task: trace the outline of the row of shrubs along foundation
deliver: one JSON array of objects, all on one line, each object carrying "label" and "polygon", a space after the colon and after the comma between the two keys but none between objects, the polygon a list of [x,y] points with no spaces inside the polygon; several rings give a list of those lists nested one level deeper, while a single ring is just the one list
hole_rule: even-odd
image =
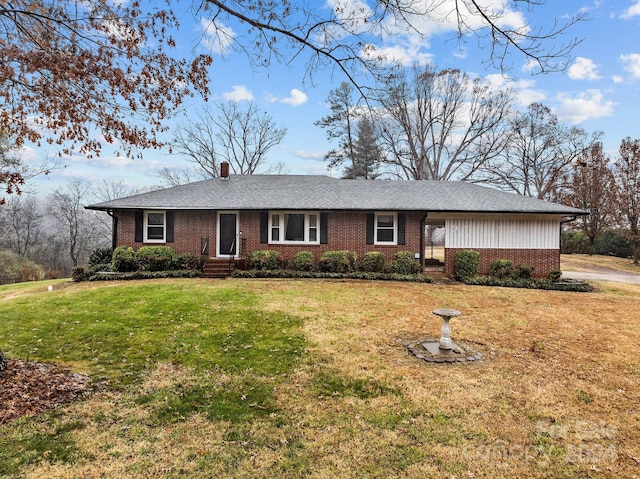
[{"label": "row of shrubs along foundation", "polygon": [[109,248],[98,248],[92,252],[87,266],[76,266],[72,272],[72,280],[77,281],[111,279],[115,276],[120,278],[131,279],[157,278],[164,277],[192,277],[201,276],[203,262],[193,254],[177,253],[170,247],[164,246],[144,246],[135,251],[132,247],[121,246],[113,250]]},{"label": "row of shrubs along foundation", "polygon": [[526,265],[515,265],[510,259],[497,259],[492,262],[487,276],[479,276],[480,254],[474,250],[463,250],[456,253],[455,261],[455,279],[470,285],[498,286],[524,288],[584,292],[594,291],[589,283],[561,280],[562,271],[552,271],[547,278],[537,279],[533,278],[534,267]]},{"label": "row of shrubs along foundation", "polygon": [[280,252],[272,250],[259,250],[252,253],[249,260],[250,268],[256,270],[265,270],[288,269],[296,271],[313,271],[337,273],[364,272],[407,274],[415,274],[422,271],[420,264],[415,258],[413,253],[409,251],[396,252],[390,261],[386,262],[384,254],[380,252],[367,252],[359,262],[357,253],[350,251],[328,251],[321,254],[317,261],[314,253],[307,251],[298,252],[290,262],[284,260]]}]

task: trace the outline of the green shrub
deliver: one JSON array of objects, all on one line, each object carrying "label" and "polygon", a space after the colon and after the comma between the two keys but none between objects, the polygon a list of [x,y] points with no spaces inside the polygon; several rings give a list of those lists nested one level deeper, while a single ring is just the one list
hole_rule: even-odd
[{"label": "green shrub", "polygon": [[138,268],[138,263],[136,258],[136,254],[132,247],[124,246],[119,246],[114,250],[112,258],[112,267],[114,271],[121,272],[127,272],[136,271]]},{"label": "green shrub", "polygon": [[365,272],[373,272],[380,273],[384,272],[385,264],[385,258],[383,253],[375,251],[371,252],[367,252],[364,256],[362,264],[362,270]]},{"label": "green shrub", "polygon": [[92,266],[89,267],[90,272],[93,274],[100,272],[107,272],[111,271],[111,263],[108,263],[104,264],[96,264]]},{"label": "green shrub", "polygon": [[534,267],[526,265],[516,265],[513,270],[512,277],[516,279],[530,279],[533,275]]},{"label": "green shrub", "polygon": [[490,267],[489,276],[499,279],[503,279],[513,277],[514,268],[513,261],[505,259],[498,259],[493,261]]},{"label": "green shrub", "polygon": [[594,244],[594,253],[602,255],[608,255],[623,258],[628,258],[632,257],[633,251],[633,245],[631,240],[624,232],[615,230],[606,230],[597,238]]},{"label": "green shrub", "polygon": [[487,276],[478,276],[464,280],[465,284],[471,285],[492,286],[505,287],[535,289],[550,290],[573,292],[589,292],[593,291],[593,287],[589,284],[584,282],[551,282],[547,280],[523,279],[515,279],[511,278],[503,279],[499,279]]},{"label": "green shrub", "polygon": [[462,250],[456,253],[454,266],[456,279],[463,280],[476,277],[478,275],[480,256],[478,252],[473,250]]},{"label": "green shrub", "polygon": [[562,272],[559,270],[553,270],[555,271],[551,271],[548,276],[549,281],[554,282],[555,282],[559,281],[562,275]]},{"label": "green shrub", "polygon": [[272,250],[257,250],[252,253],[250,261],[250,265],[252,269],[261,270],[275,270],[279,268],[283,263],[280,252]]},{"label": "green shrub", "polygon": [[76,282],[88,281],[92,274],[91,270],[86,266],[81,265],[75,266],[72,270],[72,280]]},{"label": "green shrub", "polygon": [[165,278],[193,278],[202,277],[202,271],[198,270],[178,270],[156,271],[147,271],[139,270],[137,271],[113,274],[115,273],[97,273],[89,278],[90,281],[130,280],[152,279]]},{"label": "green shrub", "polygon": [[561,232],[560,243],[560,249],[562,254],[588,254],[591,252],[591,248],[588,236],[583,231],[575,230],[569,230]]},{"label": "green shrub", "polygon": [[392,273],[406,275],[415,274],[421,271],[421,265],[415,258],[414,253],[409,251],[399,251],[394,254],[390,269]]},{"label": "green shrub", "polygon": [[190,253],[180,253],[174,255],[171,270],[191,270],[202,269],[203,263],[197,256]]},{"label": "green shrub", "polygon": [[292,262],[292,266],[293,270],[300,271],[312,271],[315,266],[315,259],[313,253],[308,251],[302,251],[297,253],[294,257]]},{"label": "green shrub", "polygon": [[113,249],[110,247],[99,247],[94,249],[89,258],[88,265],[91,267],[98,265],[110,263],[112,262],[113,253]]},{"label": "green shrub", "polygon": [[319,270],[323,272],[340,273],[348,273],[355,271],[357,262],[357,253],[345,250],[343,251],[328,251],[323,253],[319,262]]},{"label": "green shrub", "polygon": [[136,259],[140,269],[147,271],[164,271],[171,270],[174,262],[174,258],[175,254],[172,248],[167,246],[143,246],[136,251]]},{"label": "green shrub", "polygon": [[393,274],[389,273],[361,272],[342,273],[311,271],[275,270],[241,270],[235,269],[231,275],[236,278],[284,278],[307,279],[344,279],[390,281],[419,282],[424,283],[431,283],[432,279],[422,273],[410,275]]},{"label": "green shrub", "polygon": [[5,282],[13,283],[11,282],[34,281],[44,278],[44,270],[40,265],[17,254],[12,251],[4,250],[0,252],[0,283]]}]

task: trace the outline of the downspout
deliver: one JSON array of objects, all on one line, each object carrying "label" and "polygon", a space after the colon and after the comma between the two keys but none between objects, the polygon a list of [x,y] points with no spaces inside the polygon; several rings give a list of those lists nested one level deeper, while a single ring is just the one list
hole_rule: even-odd
[{"label": "downspout", "polygon": [[112,218],[112,250],[115,250],[117,246],[117,232],[118,218],[113,214],[113,210],[112,209],[108,209],[107,211],[106,209],[107,214]]},{"label": "downspout", "polygon": [[566,219],[561,218],[559,228],[559,238],[558,259],[558,265],[560,265],[561,257],[561,244],[562,226],[563,224],[571,222],[576,220],[578,216],[574,215],[573,216],[565,217]]},{"label": "downspout", "polygon": [[421,220],[420,223],[420,262],[423,272],[425,267],[424,261],[425,259],[425,231],[426,221],[429,213],[427,212]]}]

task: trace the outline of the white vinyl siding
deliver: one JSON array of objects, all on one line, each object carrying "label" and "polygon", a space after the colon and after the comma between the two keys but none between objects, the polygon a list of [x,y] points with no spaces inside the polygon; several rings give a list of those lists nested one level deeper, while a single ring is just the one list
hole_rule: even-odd
[{"label": "white vinyl siding", "polygon": [[445,224],[445,243],[447,248],[510,249],[559,249],[559,221],[555,219],[489,219],[459,218],[447,218]]}]

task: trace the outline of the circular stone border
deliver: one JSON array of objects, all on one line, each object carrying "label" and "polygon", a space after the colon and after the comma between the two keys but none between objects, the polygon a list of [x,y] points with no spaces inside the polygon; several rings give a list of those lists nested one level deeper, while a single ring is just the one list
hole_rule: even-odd
[{"label": "circular stone border", "polygon": [[438,354],[433,354],[422,346],[423,343],[439,343],[439,339],[435,338],[429,338],[404,343],[410,353],[417,358],[430,363],[441,364],[447,364],[473,362],[482,360],[484,357],[481,352],[476,351],[467,343],[463,341],[455,341],[455,345],[463,352],[455,352],[451,351]]}]

